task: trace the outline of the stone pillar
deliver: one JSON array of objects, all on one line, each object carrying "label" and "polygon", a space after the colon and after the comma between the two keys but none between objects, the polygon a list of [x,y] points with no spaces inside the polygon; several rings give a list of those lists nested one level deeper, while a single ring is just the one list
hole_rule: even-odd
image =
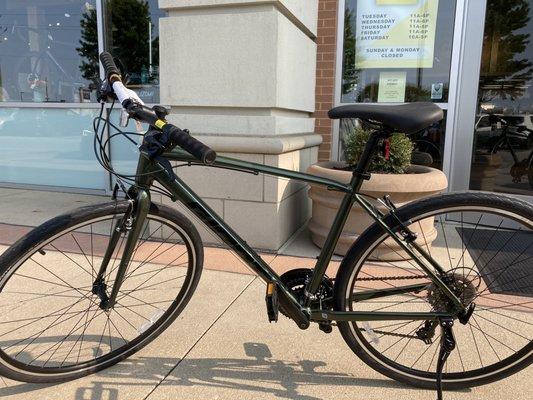
[{"label": "stone pillar", "polygon": [[[187,128],[198,138],[223,155],[304,172],[308,166],[316,162],[321,136],[314,133],[316,47],[317,11],[318,0],[159,0],[160,7],[168,12],[168,16],[160,20],[160,75],[161,103],[171,107],[170,121],[183,128]],[[310,210],[306,185],[266,176],[255,176],[231,171],[196,167],[178,169],[178,174],[212,206],[240,234],[254,247],[276,250],[309,218]]]}]

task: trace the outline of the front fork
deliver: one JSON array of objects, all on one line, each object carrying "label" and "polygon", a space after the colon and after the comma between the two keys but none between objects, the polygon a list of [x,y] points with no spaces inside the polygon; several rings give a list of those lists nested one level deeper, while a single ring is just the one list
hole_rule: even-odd
[{"label": "front fork", "polygon": [[[98,273],[93,285],[92,292],[100,297],[100,308],[104,310],[110,310],[116,303],[118,294],[122,284],[132,257],[133,252],[142,232],[143,226],[150,208],[151,200],[149,192],[143,189],[139,189],[134,200],[131,201],[131,204],[124,216],[118,220],[113,229],[108,246]],[[110,295],[108,297],[107,290],[106,275],[110,260],[115,252],[118,242],[123,232],[126,232],[126,241],[123,252]],[[109,275],[114,271],[110,271]]]}]

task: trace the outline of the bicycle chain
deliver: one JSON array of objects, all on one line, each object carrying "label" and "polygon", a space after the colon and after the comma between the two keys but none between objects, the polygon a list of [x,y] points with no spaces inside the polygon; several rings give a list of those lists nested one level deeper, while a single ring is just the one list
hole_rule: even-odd
[{"label": "bicycle chain", "polygon": [[376,281],[395,280],[418,279],[427,279],[427,276],[415,275],[406,275],[404,276],[383,277],[381,277],[359,278],[354,281]]},{"label": "bicycle chain", "polygon": [[[410,335],[392,332],[387,332],[379,330],[372,330],[373,333],[375,333],[389,336],[406,338],[413,339],[420,339],[418,336],[414,335]],[[366,332],[367,332],[367,330],[363,328],[359,328],[359,331]]]},{"label": "bicycle chain", "polygon": [[[408,275],[403,276],[383,277],[359,278],[354,281],[378,281],[395,280],[418,279],[426,278],[426,276]],[[387,332],[379,330],[372,330],[373,333],[390,336],[397,337],[412,339],[419,339],[421,338],[415,335],[410,335],[392,332]],[[363,328],[359,328],[359,331],[363,332],[367,332],[367,330]]]}]

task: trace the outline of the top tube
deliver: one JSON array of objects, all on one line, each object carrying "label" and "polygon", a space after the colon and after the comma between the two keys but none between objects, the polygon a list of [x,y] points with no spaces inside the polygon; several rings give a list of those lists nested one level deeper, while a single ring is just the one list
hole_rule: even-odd
[{"label": "top tube", "polygon": [[[217,156],[216,161],[210,167],[224,168],[241,170],[244,172],[259,173],[263,173],[268,175],[292,179],[305,182],[317,184],[323,186],[327,186],[329,189],[346,193],[354,193],[351,186],[338,181],[309,174],[261,164],[252,162],[249,162],[233,158],[221,156]],[[170,152],[163,153],[163,157],[169,160],[174,161],[186,162],[190,165],[207,166],[201,163],[194,157],[182,149],[177,148]]]}]

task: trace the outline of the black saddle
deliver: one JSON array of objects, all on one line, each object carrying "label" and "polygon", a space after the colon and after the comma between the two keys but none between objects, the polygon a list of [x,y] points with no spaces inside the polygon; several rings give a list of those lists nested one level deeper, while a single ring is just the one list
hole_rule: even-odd
[{"label": "black saddle", "polygon": [[394,129],[407,134],[419,131],[443,119],[444,116],[441,108],[435,104],[430,102],[416,102],[406,104],[389,106],[381,105],[379,106],[367,104],[354,104],[338,106],[330,110],[328,114],[331,119],[350,118],[358,118],[363,120],[379,122],[386,127]]}]

